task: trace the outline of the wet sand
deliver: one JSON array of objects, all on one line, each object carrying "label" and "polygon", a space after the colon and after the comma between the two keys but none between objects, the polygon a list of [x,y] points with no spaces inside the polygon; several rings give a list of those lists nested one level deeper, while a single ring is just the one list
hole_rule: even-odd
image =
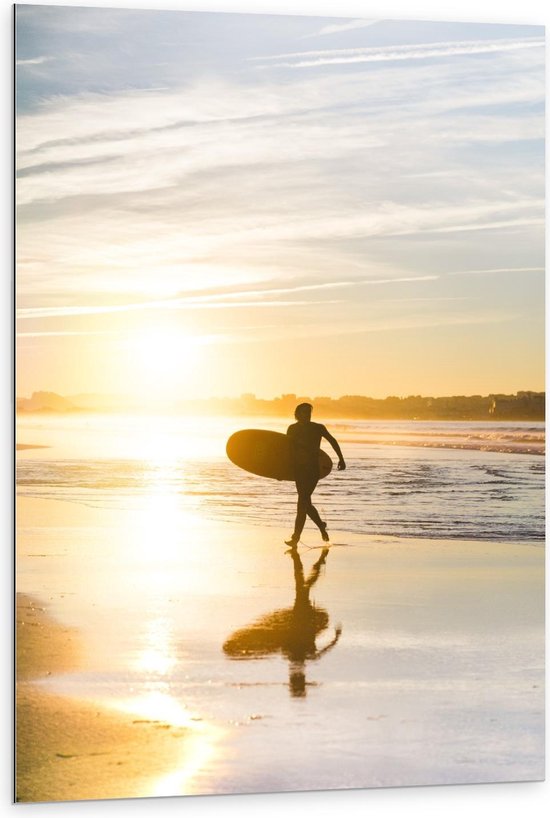
[{"label": "wet sand", "polygon": [[17,654],[16,737],[17,743],[17,776],[16,799],[21,802],[38,802],[132,797],[154,794],[156,781],[171,770],[175,753],[184,753],[189,732],[157,720],[140,721],[112,713],[107,708],[63,696],[57,696],[42,690],[37,680],[78,670],[81,650],[80,636],[76,630],[64,627],[51,618],[37,600],[18,593],[16,638]]},{"label": "wet sand", "polygon": [[538,546],[493,543],[370,538],[333,532],[334,543],[326,553],[308,528],[297,557],[285,552],[284,531],[199,518],[176,498],[158,496],[137,511],[90,508],[76,503],[18,498],[18,578],[19,600],[18,796],[20,800],[62,800],[165,794],[201,794],[543,779],[544,772],[543,695],[544,550]]}]

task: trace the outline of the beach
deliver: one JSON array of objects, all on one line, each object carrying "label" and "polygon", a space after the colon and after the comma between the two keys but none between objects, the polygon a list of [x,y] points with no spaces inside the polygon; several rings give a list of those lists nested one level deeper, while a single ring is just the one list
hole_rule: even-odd
[{"label": "beach", "polygon": [[17,772],[17,801],[34,802],[135,797],[152,790],[156,781],[173,762],[175,738],[179,746],[186,745],[187,732],[160,721],[146,720],[140,721],[118,715],[106,708],[87,701],[43,692],[37,682],[41,679],[78,670],[79,636],[76,631],[59,626],[35,600],[22,594],[17,596],[17,660],[18,666],[16,708],[18,757]]},{"label": "beach", "polygon": [[296,556],[286,552],[287,528],[255,525],[245,518],[229,521],[197,511],[161,493],[150,503],[112,508],[40,497],[18,497],[17,579],[18,607],[17,797],[19,801],[68,800],[159,795],[201,794],[533,780],[544,778],[543,688],[544,551],[540,544],[378,536],[334,530],[330,549],[324,551],[310,528]]}]

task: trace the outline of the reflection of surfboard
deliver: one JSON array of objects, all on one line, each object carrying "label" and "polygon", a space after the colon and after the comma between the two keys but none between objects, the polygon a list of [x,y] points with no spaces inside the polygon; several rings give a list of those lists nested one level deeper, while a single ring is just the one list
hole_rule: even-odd
[{"label": "reflection of surfboard", "polygon": [[315,637],[328,627],[329,617],[326,610],[307,604],[301,607],[277,610],[260,618],[249,626],[234,632],[223,645],[224,654],[233,659],[251,659],[269,655],[280,651],[291,658],[306,659],[311,650],[315,655]]},{"label": "reflection of surfboard", "polygon": [[[243,469],[257,475],[274,479],[291,481],[295,479],[293,467],[291,460],[289,442],[286,434],[270,431],[250,429],[237,432],[232,435],[227,442],[226,451],[229,458],[234,464]],[[326,477],[332,469],[332,462],[329,456],[321,449],[319,455],[320,478]]]}]

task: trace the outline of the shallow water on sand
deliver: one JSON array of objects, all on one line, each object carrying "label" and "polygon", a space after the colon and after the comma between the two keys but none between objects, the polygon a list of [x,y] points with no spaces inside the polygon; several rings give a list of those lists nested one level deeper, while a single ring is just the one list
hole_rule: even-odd
[{"label": "shallow water on sand", "polygon": [[187,727],[194,738],[193,752],[144,795],[217,793],[531,779],[542,776],[543,729],[543,552],[538,547],[368,538],[351,534],[328,550],[300,548],[297,556],[284,552],[282,531],[205,520],[181,509],[163,518],[159,510],[98,510],[57,502],[25,499],[19,536],[18,590],[38,595],[60,621],[79,627],[85,648],[82,670],[41,681],[42,688],[127,712],[133,720]]}]

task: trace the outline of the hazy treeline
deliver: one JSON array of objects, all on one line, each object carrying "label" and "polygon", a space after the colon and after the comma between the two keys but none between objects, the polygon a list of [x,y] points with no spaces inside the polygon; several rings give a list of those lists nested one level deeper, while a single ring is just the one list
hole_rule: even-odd
[{"label": "hazy treeline", "polygon": [[347,395],[339,398],[298,396],[294,394],[287,394],[271,400],[260,399],[251,394],[246,394],[237,399],[216,399],[194,403],[203,411],[212,411],[216,406],[216,412],[236,414],[292,416],[295,406],[301,402],[306,401],[314,404],[316,417],[322,418],[411,419],[440,420],[488,420],[492,419],[545,420],[545,393],[519,392],[513,395],[426,397],[420,395],[404,397],[390,396],[384,399],[376,399],[359,395]]},{"label": "hazy treeline", "polygon": [[83,395],[64,397],[51,392],[35,392],[31,398],[17,398],[17,412],[28,412],[139,411],[146,411],[148,407],[160,410],[190,414],[212,414],[280,416],[291,418],[297,404],[306,400],[314,405],[316,418],[396,419],[441,420],[545,420],[545,392],[522,391],[512,395],[495,394],[487,395],[436,397],[412,396],[404,397],[390,396],[384,399],[376,399],[359,395],[348,395],[338,398],[301,396],[293,394],[286,394],[273,399],[261,399],[250,393],[236,398],[212,398],[201,400],[185,400],[167,405],[156,405],[152,407],[111,396]]}]

